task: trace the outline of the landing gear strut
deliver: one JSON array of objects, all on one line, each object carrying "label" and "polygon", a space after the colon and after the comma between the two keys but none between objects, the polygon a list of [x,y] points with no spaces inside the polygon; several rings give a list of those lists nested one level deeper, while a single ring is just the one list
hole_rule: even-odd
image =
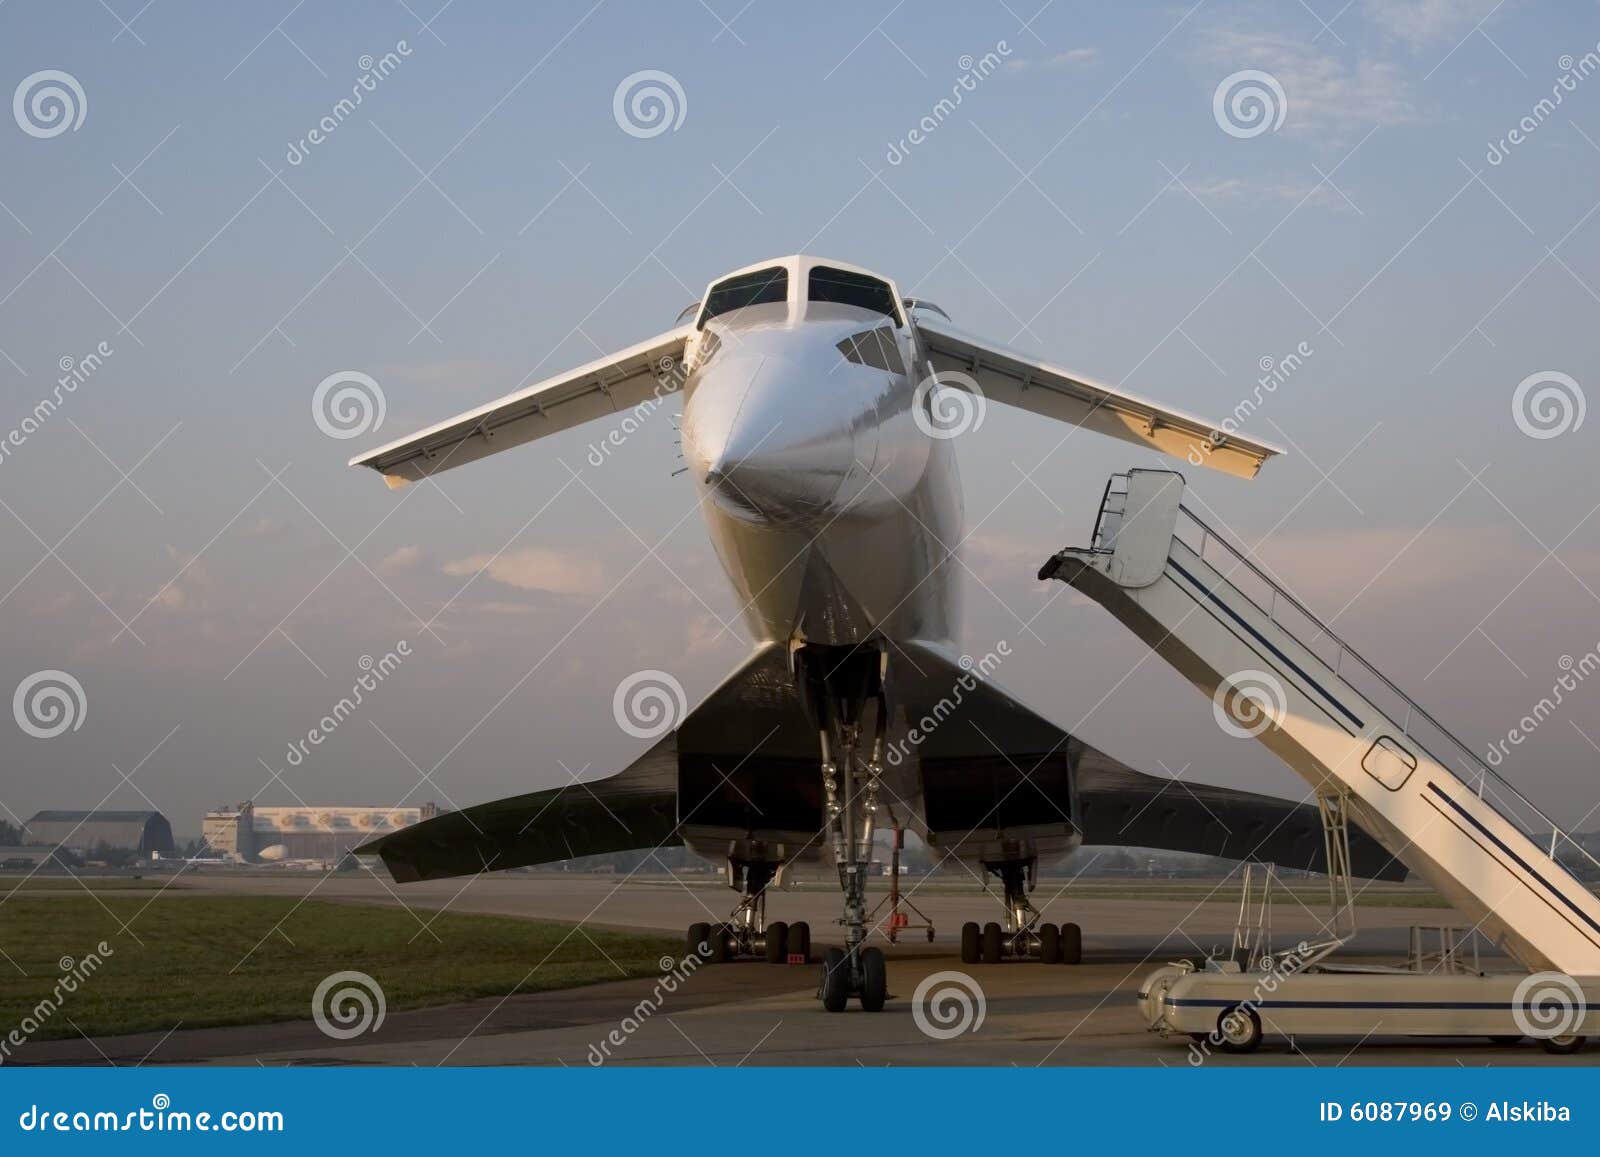
[{"label": "landing gear strut", "polygon": [[875,734],[865,761],[861,757],[862,731],[859,718],[851,717],[838,724],[837,762],[829,726],[820,731],[825,814],[844,901],[842,920],[846,946],[827,950],[818,995],[827,1011],[843,1011],[852,995],[858,998],[863,1011],[881,1011],[887,996],[886,960],[881,949],[865,945],[867,930],[866,881],[870,866],[880,787],[887,713],[881,693],[877,699]]},{"label": "landing gear strut", "polygon": [[961,957],[963,963],[999,963],[1004,960],[1037,960],[1043,963],[1080,964],[1082,957],[1081,928],[1075,923],[1056,925],[1044,922],[1027,896],[1036,881],[1037,860],[1009,860],[984,864],[984,868],[999,879],[1003,887],[1006,912],[1005,924],[990,922],[980,927],[976,922],[967,922],[962,926]]},{"label": "landing gear strut", "polygon": [[774,964],[807,963],[810,959],[810,928],[804,921],[791,925],[778,921],[767,923],[765,917],[765,892],[776,876],[780,865],[765,861],[742,861],[729,858],[727,870],[730,884],[740,890],[740,900],[725,922],[692,924],[687,931],[686,951],[714,963],[753,958]]}]

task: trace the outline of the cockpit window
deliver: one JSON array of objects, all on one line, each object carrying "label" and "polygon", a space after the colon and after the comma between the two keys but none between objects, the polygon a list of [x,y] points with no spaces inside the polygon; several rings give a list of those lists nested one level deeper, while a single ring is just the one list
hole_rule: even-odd
[{"label": "cockpit window", "polygon": [[847,361],[899,374],[905,374],[904,364],[897,346],[893,330],[887,326],[878,327],[855,334],[838,343],[838,348]]},{"label": "cockpit window", "polygon": [[738,275],[728,278],[714,286],[707,295],[706,305],[699,322],[700,327],[711,318],[733,310],[761,304],[785,303],[788,293],[788,271],[780,266]]},{"label": "cockpit window", "polygon": [[899,317],[888,284],[877,278],[824,266],[813,266],[809,274],[808,300],[812,302],[838,303],[863,308],[887,315],[898,325]]}]

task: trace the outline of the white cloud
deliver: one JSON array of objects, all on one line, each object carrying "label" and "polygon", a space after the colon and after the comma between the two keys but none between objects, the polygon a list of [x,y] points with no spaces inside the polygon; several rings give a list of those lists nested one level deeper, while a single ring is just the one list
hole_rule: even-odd
[{"label": "white cloud", "polygon": [[1100,55],[1098,49],[1093,47],[1078,47],[1044,58],[1013,57],[1006,62],[1006,70],[1013,72],[1021,72],[1039,68],[1058,69],[1084,66],[1095,63]]},{"label": "white cloud", "polygon": [[[1192,180],[1186,178],[1185,182],[1190,192],[1203,201],[1211,203],[1238,201],[1263,201],[1282,202],[1294,205],[1304,202],[1315,205],[1324,204],[1351,211],[1355,211],[1326,183],[1319,185],[1313,182],[1270,182],[1250,181],[1240,178],[1204,178]],[[1174,183],[1166,192],[1184,197],[1189,194]]]},{"label": "white cloud", "polygon": [[391,575],[405,572],[414,568],[422,557],[422,549],[416,545],[407,545],[398,548],[386,556],[379,562],[377,569],[380,574]]},{"label": "white cloud", "polygon": [[536,548],[525,548],[496,555],[480,554],[446,563],[443,568],[445,574],[460,577],[472,576],[482,570],[490,579],[518,589],[564,594],[579,594],[603,591],[604,570],[597,561],[570,552]]},{"label": "white cloud", "polygon": [[1470,33],[1476,25],[1501,7],[1497,0],[1366,0],[1364,7],[1366,14],[1380,29],[1414,49],[1440,44],[1454,44]]},{"label": "white cloud", "polygon": [[1304,38],[1262,29],[1216,28],[1203,38],[1202,55],[1214,75],[1207,76],[1213,86],[1235,70],[1258,69],[1272,75],[1282,87],[1288,104],[1282,131],[1342,136],[1374,127],[1410,123],[1419,119],[1404,72],[1394,63],[1365,56],[1348,61]]}]

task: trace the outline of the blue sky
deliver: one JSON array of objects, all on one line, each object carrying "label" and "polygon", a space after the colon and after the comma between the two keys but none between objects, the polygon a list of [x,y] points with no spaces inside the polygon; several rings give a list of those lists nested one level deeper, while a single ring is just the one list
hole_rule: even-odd
[{"label": "blue sky", "polygon": [[[1249,432],[1291,448],[1256,480],[1190,479],[1217,517],[1476,747],[1502,737],[1600,637],[1600,529],[1593,520],[1596,419],[1540,439],[1518,428],[1512,396],[1529,375],[1558,371],[1592,392],[1600,359],[1600,79],[1582,75],[1550,110],[1536,107],[1600,42],[1596,5],[1470,2],[1145,5],[683,3],[214,5],[9,1],[0,8],[0,73],[9,92],[43,69],[69,73],[83,90],[83,123],[53,136],[0,121],[0,431],[15,430],[55,388],[59,363],[109,345],[102,366],[0,462],[0,644],[7,692],[35,670],[65,669],[84,686],[83,726],[48,741],[3,729],[0,802],[22,818],[44,806],[159,806],[190,833],[203,807],[226,799],[469,802],[612,772],[640,748],[612,723],[611,692],[633,670],[665,667],[698,697],[745,653],[745,639],[676,460],[670,405],[598,469],[584,461],[592,433],[572,432],[397,495],[343,465],[350,454],[661,330],[720,271],[802,247],[881,270],[974,330],[1188,410],[1221,417],[1255,389],[1262,360],[1313,350],[1249,421]],[[1085,536],[1106,474],[1154,458],[1108,442],[997,409],[959,444],[971,534],[965,641],[977,652],[1006,637],[1016,651],[999,680],[1037,708],[1139,768],[1289,794],[1296,782],[1264,752],[1218,733],[1207,704],[1103,615],[1032,581],[1045,554]],[[1507,772],[1572,822],[1599,799],[1600,696],[1585,685],[1518,752]],[[346,442],[323,434],[310,409],[317,383],[346,369],[371,375],[387,401],[382,429]],[[645,139],[623,131],[612,113],[618,84],[640,70],[669,72],[683,92],[681,125]],[[413,652],[352,720],[297,767],[284,756],[375,657],[405,639]],[[1245,69],[1269,73],[1282,91],[1283,123],[1253,136],[1225,133],[1212,102],[1221,81]],[[387,52],[400,62],[297,164],[288,153]],[[947,115],[935,112],[974,57],[1003,60]],[[889,148],[930,115],[938,126],[894,164]]]}]

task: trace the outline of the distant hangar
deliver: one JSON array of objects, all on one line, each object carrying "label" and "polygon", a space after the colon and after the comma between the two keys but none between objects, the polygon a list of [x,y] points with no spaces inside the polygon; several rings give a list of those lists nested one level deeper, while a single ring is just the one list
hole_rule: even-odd
[{"label": "distant hangar", "polygon": [[99,849],[130,849],[146,857],[156,854],[173,856],[175,848],[171,826],[165,816],[158,811],[78,810],[45,810],[37,813],[25,824],[22,843],[65,848],[76,853],[87,854]]}]

